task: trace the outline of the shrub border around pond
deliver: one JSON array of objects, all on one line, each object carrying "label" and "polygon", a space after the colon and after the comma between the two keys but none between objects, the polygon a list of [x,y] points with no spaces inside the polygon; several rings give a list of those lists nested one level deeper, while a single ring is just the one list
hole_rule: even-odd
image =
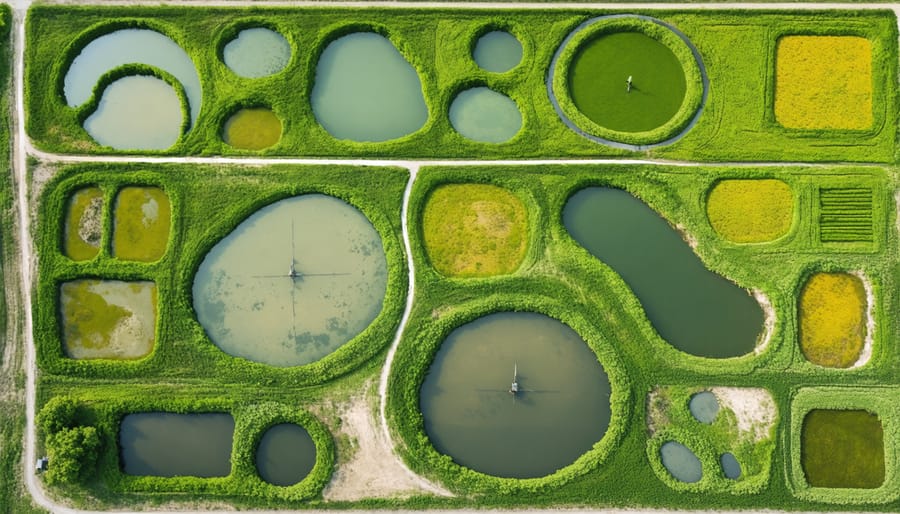
[{"label": "shrub border around pond", "polygon": [[[96,164],[66,166],[46,187],[42,195],[35,246],[39,251],[40,274],[34,301],[36,339],[38,362],[42,371],[73,376],[107,378],[178,376],[206,376],[224,383],[238,382],[283,383],[293,385],[316,385],[352,371],[383,351],[392,340],[406,302],[408,272],[397,215],[409,172],[398,168],[359,168],[350,166],[278,165],[263,168],[186,165]],[[323,359],[302,366],[279,368],[228,355],[213,344],[197,320],[191,301],[193,276],[209,249],[259,208],[285,198],[307,193],[320,193],[340,198],[361,211],[380,234],[387,262],[388,286],[380,313],[366,329]],[[130,361],[69,359],[62,352],[58,303],[59,282],[78,278],[153,280],[158,288],[155,348],[146,358]],[[155,186],[164,190],[172,202],[172,225],[165,257],[153,263],[119,261],[108,252],[114,192],[129,185]],[[90,261],[74,262],[63,254],[62,243],[68,199],[71,193],[86,185],[97,185],[104,190],[104,245],[100,255]],[[185,219],[193,220],[188,231]]]},{"label": "shrub border around pond", "polygon": [[[868,504],[881,504],[896,501],[900,495],[900,411],[895,400],[899,391],[897,387],[864,388],[844,387],[813,387],[800,389],[794,393],[790,408],[791,412],[789,432],[784,436],[787,483],[792,493],[800,499],[849,506]],[[876,414],[882,425],[885,462],[885,480],[881,486],[873,489],[812,487],[807,483],[802,466],[802,448],[801,437],[804,419],[809,411],[817,409],[836,410],[864,410]]]},{"label": "shrub border around pond", "polygon": [[[286,124],[282,142],[253,155],[354,156],[398,158],[417,156],[479,159],[620,156],[635,155],[631,151],[595,143],[572,131],[560,118],[547,97],[547,68],[557,47],[578,24],[595,16],[615,14],[607,11],[561,10],[557,11],[445,9],[404,11],[381,6],[361,11],[327,6],[301,9],[253,8],[215,8],[202,11],[183,6],[113,6],[34,5],[28,12],[25,90],[28,133],[38,148],[54,152],[88,154],[196,155],[200,154],[247,155],[247,151],[232,149],[220,140],[220,120],[236,98],[265,98]],[[146,23],[176,41],[194,61],[203,91],[203,104],[193,128],[172,147],[161,151],[109,151],[91,140],[53,85],[72,56],[58,51],[84,39],[88,30],[124,28],[126,23]],[[780,128],[745,108],[726,105],[724,98],[744,95],[744,85],[759,73],[757,65],[722,66],[732,47],[720,43],[713,27],[746,20],[745,11],[635,11],[636,15],[653,15],[680,29],[703,51],[715,87],[725,88],[722,94],[711,96],[695,127],[677,144],[652,150],[655,157],[714,161],[745,160],[841,161],[894,161],[896,149],[892,128],[898,116],[890,107],[897,96],[891,89],[883,91],[884,126],[859,144],[858,133],[822,133],[814,140]],[[341,27],[361,28],[384,27],[392,42],[418,72],[430,117],[422,128],[410,135],[380,143],[361,143],[334,139],[315,121],[309,101],[315,70],[316,58]],[[481,80],[490,88],[506,93],[518,106],[524,122],[520,134],[507,143],[497,144],[469,141],[453,132],[447,112],[455,83]],[[292,59],[283,72],[261,79],[239,79],[222,63],[212,42],[237,24],[266,19],[286,30],[279,31],[292,45]],[[801,30],[825,22],[835,25],[870,23],[872,38],[882,38],[886,55],[896,54],[896,18],[890,11],[815,11],[811,12],[753,11],[752,35],[761,42],[748,51],[755,56],[768,52],[771,45],[763,33],[770,24]],[[484,27],[505,27],[523,43],[523,63],[506,73],[486,73],[472,60],[470,45]],[[287,99],[284,91],[297,92]],[[766,93],[760,86],[760,102]]]},{"label": "shrub border around pond", "polygon": [[[102,445],[97,463],[96,476],[104,486],[116,491],[146,493],[187,493],[235,496],[240,495],[261,498],[295,501],[309,499],[320,493],[330,478],[334,467],[334,442],[331,434],[322,422],[298,406],[270,400],[252,404],[247,404],[235,398],[192,398],[189,391],[176,397],[156,398],[138,394],[116,399],[96,398],[90,391],[86,390],[73,398],[84,409],[81,416],[92,420],[88,425],[96,427],[101,437]],[[128,475],[121,468],[119,437],[120,424],[126,415],[146,412],[162,412],[178,414],[227,413],[233,417],[235,424],[229,460],[231,465],[227,476],[205,478],[192,476],[167,477]],[[274,486],[263,481],[256,471],[254,460],[255,450],[263,433],[268,427],[281,422],[295,423],[307,430],[316,447],[316,464],[309,474],[297,484],[287,487]]]},{"label": "shrub border around pond", "polygon": [[[597,467],[606,460],[624,436],[632,419],[632,407],[630,402],[633,397],[630,381],[615,348],[587,320],[580,312],[573,311],[555,298],[520,293],[513,294],[494,294],[456,306],[453,312],[410,328],[410,337],[416,341],[416,345],[401,345],[396,354],[389,380],[390,388],[388,399],[391,422],[407,445],[404,450],[406,461],[417,470],[437,477],[460,491],[507,494],[523,491],[537,492],[560,486]],[[453,462],[452,456],[440,454],[428,439],[419,405],[419,391],[432,362],[444,339],[456,328],[487,315],[505,311],[516,312],[535,312],[560,321],[574,330],[597,356],[599,363],[607,374],[611,387],[610,403],[611,417],[607,430],[591,448],[570,464],[543,477],[522,479],[497,477],[476,471]]]},{"label": "shrub border around pond", "polygon": [[[577,130],[584,132],[584,136],[612,146],[619,144],[634,146],[634,150],[669,144],[680,138],[700,115],[707,95],[708,83],[702,58],[686,37],[674,27],[658,19],[647,16],[629,15],[611,15],[598,17],[587,21],[574,30],[560,46],[550,66],[547,82],[548,92],[557,103],[560,115]],[[679,108],[671,118],[658,127],[643,132],[628,132],[609,129],[591,119],[577,108],[571,95],[570,82],[570,69],[575,58],[585,44],[601,36],[620,32],[639,32],[657,41],[673,52],[685,75],[686,92]]]},{"label": "shrub border around pond", "polygon": [[[884,34],[879,33],[878,27],[842,23],[838,20],[827,20],[799,28],[788,25],[775,26],[772,32],[773,42],[771,46],[771,65],[766,72],[766,104],[765,118],[768,125],[774,130],[782,131],[796,137],[811,138],[818,138],[849,135],[856,138],[874,135],[883,130],[888,110],[895,109],[898,66],[892,54],[893,48],[886,48],[883,39]],[[776,72],[775,72],[778,42],[784,36],[853,36],[863,38],[870,42],[872,50],[872,100],[873,114],[872,127],[867,129],[788,128],[781,125],[775,118]],[[897,40],[897,25],[893,24],[890,34]]]},{"label": "shrub border around pond", "polygon": [[[780,413],[776,412],[769,438],[754,442],[756,446],[767,445],[769,450],[762,448],[760,452],[766,454],[768,458],[757,463],[763,471],[748,478],[746,461],[739,462],[741,469],[741,477],[737,480],[727,479],[723,474],[720,459],[724,449],[714,445],[709,435],[714,434],[722,438],[733,437],[735,443],[746,440],[741,439],[737,427],[721,428],[722,422],[718,419],[724,415],[725,406],[719,403],[719,411],[716,420],[711,424],[704,424],[692,417],[689,410],[689,401],[694,394],[704,391],[710,391],[717,386],[712,384],[708,386],[660,386],[653,392],[666,395],[669,408],[681,408],[684,412],[673,417],[677,420],[691,418],[687,421],[692,427],[676,426],[674,421],[669,425],[661,427],[648,439],[646,450],[648,460],[653,471],[660,480],[674,490],[696,493],[719,493],[724,492],[736,495],[757,494],[770,485],[775,452]],[[693,483],[686,483],[675,479],[662,463],[660,453],[661,446],[668,441],[678,442],[689,448],[701,462],[703,472],[700,481]],[[728,450],[731,454],[736,454],[737,444]],[[771,391],[764,387],[760,387],[772,395]],[[773,408],[777,408],[773,398]]]}]

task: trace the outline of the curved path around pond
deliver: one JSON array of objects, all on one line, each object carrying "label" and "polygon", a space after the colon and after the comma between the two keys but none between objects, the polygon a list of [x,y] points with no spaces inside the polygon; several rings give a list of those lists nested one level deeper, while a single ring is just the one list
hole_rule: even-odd
[{"label": "curved path around pond", "polygon": [[[406,305],[398,331],[389,349],[379,382],[379,420],[383,434],[394,450],[385,412],[387,383],[396,349],[407,325],[414,295],[414,267],[410,251],[407,219],[410,190],[420,167],[427,165],[473,166],[486,164],[516,166],[556,164],[653,164],[677,167],[764,167],[773,166],[834,167],[842,163],[760,162],[725,162],[711,163],[649,159],[552,159],[487,161],[471,160],[395,160],[293,158],[273,159],[210,157],[85,156],[52,154],[35,149],[25,133],[24,82],[24,21],[32,0],[7,0],[13,7],[14,66],[13,70],[12,163],[15,211],[15,229],[11,246],[18,251],[18,270],[5,270],[8,278],[18,273],[19,281],[5,280],[10,327],[21,327],[21,336],[7,342],[10,347],[21,341],[24,347],[26,425],[22,469],[25,485],[35,504],[51,513],[72,514],[98,514],[111,511],[89,511],[59,505],[47,496],[31,467],[36,455],[35,418],[36,365],[33,335],[32,290],[37,270],[31,235],[30,219],[32,214],[27,160],[29,156],[53,163],[126,162],[258,165],[283,164],[331,164],[406,167],[411,173],[403,196],[402,215],[403,238],[409,269],[409,286]],[[680,4],[676,3],[660,4],[539,3],[389,2],[304,1],[300,2],[244,0],[87,0],[83,1],[61,0],[53,3],[80,5],[173,5],[205,7],[246,7],[250,6],[313,7],[332,6],[357,8],[377,6],[404,9],[436,9],[449,8],[486,9],[598,9],[631,11],[637,7],[642,10],[677,9],[704,10],[721,9],[778,10],[891,9],[900,17],[900,4],[811,3],[805,4],[748,4],[740,3]],[[447,490],[413,473],[395,454],[397,462],[418,484],[421,489],[436,495],[450,495]],[[487,511],[498,513],[532,514],[555,512],[585,512],[585,509],[519,509]],[[611,513],[674,512],[666,509],[632,509],[610,508],[592,510]],[[483,510],[463,509],[459,510],[431,510],[436,514],[482,514]],[[178,510],[173,512],[224,513],[232,510]],[[256,510],[256,514],[276,514],[288,511]],[[856,167],[882,166],[878,164],[847,163]],[[116,510],[120,514],[140,514],[136,511]],[[350,510],[347,514],[374,511]],[[720,511],[689,511],[705,514]],[[391,511],[406,513],[415,511]]]}]

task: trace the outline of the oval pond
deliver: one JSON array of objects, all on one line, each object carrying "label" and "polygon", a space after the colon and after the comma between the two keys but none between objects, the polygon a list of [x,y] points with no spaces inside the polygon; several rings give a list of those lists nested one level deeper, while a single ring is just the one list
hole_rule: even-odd
[{"label": "oval pond", "polygon": [[269,483],[280,486],[289,486],[297,483],[310,473],[316,463],[316,450],[314,442],[306,430],[302,427],[292,423],[282,423],[270,427],[263,435],[257,448],[255,461],[256,467],[262,479]]},{"label": "oval pond", "polygon": [[381,310],[387,283],[387,263],[379,234],[364,215],[354,207],[339,199],[321,194],[309,194],[278,201],[252,214],[209,251],[196,273],[193,286],[193,300],[198,319],[214,343],[228,354],[271,365],[283,367],[302,365],[319,360],[356,336],[374,320]]},{"label": "oval pond", "polygon": [[76,261],[90,260],[99,254],[102,237],[102,213],[104,201],[102,190],[98,187],[93,186],[79,189],[73,192],[67,203],[66,217],[63,246],[65,255]]},{"label": "oval pond", "polygon": [[223,130],[223,140],[229,145],[235,148],[250,150],[261,150],[274,145],[280,140],[282,132],[282,125],[280,119],[268,108],[243,108],[234,113],[225,123]]},{"label": "oval pond", "polygon": [[741,477],[742,472],[740,464],[732,453],[727,452],[720,455],[720,463],[725,477],[732,480],[736,480]]},{"label": "oval pond", "polygon": [[[524,478],[544,476],[572,463],[603,437],[610,422],[610,383],[595,354],[575,331],[555,319],[537,313],[499,313],[486,316],[455,329],[441,345],[421,388],[420,403],[427,433],[438,452],[451,456],[460,465],[494,476]],[[515,395],[508,393],[515,375],[520,392]]]},{"label": "oval pond", "polygon": [[522,118],[517,105],[514,101],[505,95],[494,91],[486,87],[477,87],[460,92],[451,103],[449,110],[449,118],[454,129],[466,138],[477,141],[493,143],[503,143],[513,138],[522,127]]},{"label": "oval pond", "polygon": [[478,66],[486,71],[498,73],[509,71],[520,63],[522,59],[523,49],[521,44],[515,36],[508,32],[500,30],[494,30],[486,33],[477,40],[473,53],[473,58]]},{"label": "oval pond", "polygon": [[698,482],[702,477],[702,464],[695,454],[688,448],[679,442],[669,441],[660,446],[660,457],[663,465],[675,479],[687,483],[691,483]]},{"label": "oval pond", "polygon": [[289,62],[291,55],[290,45],[283,35],[273,30],[262,27],[241,30],[236,37],[227,43],[223,49],[223,60],[226,65],[239,76],[249,78],[260,78],[275,74],[282,70]]},{"label": "oval pond", "polygon": [[709,391],[702,391],[691,396],[689,403],[689,409],[694,418],[701,423],[710,424],[715,420],[719,409],[719,404],[715,395]]}]

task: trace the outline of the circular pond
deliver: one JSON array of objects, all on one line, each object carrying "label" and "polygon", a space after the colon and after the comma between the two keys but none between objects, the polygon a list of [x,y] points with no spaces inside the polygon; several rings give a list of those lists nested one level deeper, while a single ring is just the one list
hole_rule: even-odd
[{"label": "circular pond", "polygon": [[517,38],[508,32],[499,30],[488,32],[479,38],[473,51],[473,58],[478,66],[487,71],[498,73],[509,71],[520,63],[522,59],[523,49],[521,44]]},{"label": "circular pond", "polygon": [[[485,316],[455,329],[441,344],[420,391],[420,404],[427,433],[438,452],[451,456],[457,464],[494,476],[524,478],[545,476],[573,462],[603,437],[610,422],[610,383],[595,354],[575,331],[555,319],[537,313],[499,313]],[[518,390],[515,394],[509,392],[515,382]]]},{"label": "circular pond", "polygon": [[183,115],[179,96],[169,84],[158,78],[150,76],[127,76],[113,82],[104,89],[97,109],[84,122],[84,128],[90,136],[100,144],[121,150],[164,150],[176,143],[181,134]]},{"label": "circular pond", "polygon": [[699,54],[686,37],[674,27],[654,18],[638,15],[613,15],[594,18],[583,23],[567,36],[553,57],[547,85],[555,109],[569,127],[589,139],[616,147],[634,150],[673,143],[686,132],[699,115],[706,93],[707,78]]},{"label": "circular pond", "polygon": [[290,423],[282,423],[270,427],[263,435],[257,448],[255,461],[257,469],[262,479],[272,484],[280,486],[289,486],[297,483],[310,473],[316,462],[316,450],[314,442],[308,433],[303,427]]},{"label": "circular pond", "polygon": [[715,420],[719,409],[718,401],[713,393],[708,391],[702,391],[691,396],[689,403],[689,409],[694,418],[701,423],[710,424]]},{"label": "circular pond", "polygon": [[455,97],[449,108],[449,118],[454,129],[466,138],[477,141],[493,143],[500,143],[508,141],[518,133],[522,124],[522,118],[516,103],[507,96],[485,87],[475,87],[461,92]]},{"label": "circular pond", "polygon": [[291,55],[290,45],[283,35],[268,28],[258,27],[241,30],[236,37],[227,43],[223,49],[223,62],[237,75],[248,78],[258,78],[272,75],[282,70],[289,62]]},{"label": "circular pond", "polygon": [[428,114],[419,77],[413,67],[387,38],[373,32],[360,32],[341,37],[330,43],[322,53],[316,66],[316,73],[310,100],[316,120],[335,138],[364,142],[379,142],[398,138],[419,130],[426,122]]},{"label": "circular pond", "polygon": [[259,150],[267,148],[275,144],[280,140],[282,132],[282,125],[280,120],[271,110],[264,108],[246,108],[236,111],[225,123],[223,129],[223,140],[229,145],[235,148],[250,150]]},{"label": "circular pond", "polygon": [[193,286],[193,303],[198,319],[214,343],[228,354],[279,367],[303,365],[320,359],[355,337],[373,321],[381,310],[387,283],[387,263],[379,234],[364,215],[354,207],[339,199],[321,194],[310,194],[278,201],[252,214],[209,251],[196,273]]},{"label": "circular pond", "polygon": [[668,441],[661,446],[660,451],[660,457],[663,465],[675,479],[687,483],[691,483],[698,482],[702,477],[702,464],[695,454],[688,448],[682,444],[674,441]]}]

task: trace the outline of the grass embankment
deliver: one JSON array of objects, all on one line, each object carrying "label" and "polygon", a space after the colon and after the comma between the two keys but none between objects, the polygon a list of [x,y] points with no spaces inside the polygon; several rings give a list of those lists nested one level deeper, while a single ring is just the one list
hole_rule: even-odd
[{"label": "grass embankment", "polygon": [[[624,156],[635,153],[591,142],[569,129],[557,115],[546,91],[546,74],[555,51],[572,29],[590,18],[619,11],[543,10],[399,10],[377,7],[362,11],[324,7],[289,10],[263,7],[195,9],[189,6],[95,6],[39,5],[29,11],[26,54],[26,99],[28,133],[41,149],[58,152],[107,153],[112,151],[95,144],[81,126],[78,109],[67,107],[61,89],[67,67],[83,46],[100,34],[127,27],[153,28],[170,36],[187,52],[197,67],[203,90],[203,105],[195,126],[165,153],[176,155],[273,155],[459,158],[477,159]],[[643,153],[657,157],[694,160],[837,161],[891,162],[894,158],[897,82],[897,26],[892,11],[764,12],[718,11],[714,12],[650,11],[643,13],[678,27],[700,51],[711,83],[707,103],[697,123],[683,139],[670,146]],[[335,38],[357,31],[374,31],[386,36],[418,72],[429,116],[423,128],[411,134],[384,143],[362,143],[334,139],[317,123],[309,102],[319,56]],[[870,43],[873,62],[884,63],[871,69],[871,122],[868,130],[805,129],[784,128],[774,119],[775,45],[781,35],[808,34],[863,37]],[[446,112],[458,92],[481,85],[512,98],[522,113],[522,130],[508,142],[496,144],[468,140],[453,129]],[[240,78],[221,62],[221,48],[244,27],[267,25],[280,31],[292,46],[293,58],[283,71],[262,79]],[[270,107],[285,129],[279,142],[263,150],[241,150],[224,143],[221,130],[229,117],[242,107]],[[523,43],[522,63],[506,73],[492,73],[477,67],[471,51],[480,36],[496,27],[509,31]],[[565,76],[569,71],[564,65],[557,71]]]},{"label": "grass embankment", "polygon": [[872,128],[873,118],[872,43],[863,37],[833,36],[782,36],[777,43],[775,62],[776,69],[775,86],[775,118],[783,127],[799,129],[839,129],[862,130]]},{"label": "grass embankment", "polygon": [[489,276],[513,272],[521,263],[525,255],[529,227],[525,206],[522,201],[509,191],[496,186],[480,184],[446,184],[437,188],[430,194],[422,215],[422,229],[424,242],[431,264],[439,271],[448,276]]},{"label": "grass embankment", "polygon": [[171,224],[171,205],[168,197],[162,189],[154,187],[125,187],[119,191],[116,197],[113,221],[113,255],[118,259],[151,262],[158,260],[164,255],[168,244]]},{"label": "grass embankment", "polygon": [[711,226],[726,240],[737,243],[754,243],[772,241],[786,234],[791,227],[794,211],[794,195],[789,186],[780,180],[764,179],[760,180],[724,180],[714,185],[707,200],[707,213]]},{"label": "grass embankment", "polygon": [[836,368],[847,368],[857,362],[864,345],[866,334],[866,317],[867,301],[865,288],[859,277],[846,273],[817,273],[810,276],[803,288],[799,300],[799,338],[801,351],[810,362],[822,366]]},{"label": "grass embankment", "polygon": [[[731,169],[698,167],[687,174],[678,169],[647,166],[584,166],[421,168],[410,199],[410,225],[416,227],[431,193],[444,184],[491,184],[522,198],[537,230],[529,232],[525,262],[509,275],[463,279],[446,277],[431,265],[422,232],[413,229],[411,243],[416,266],[416,296],[407,331],[396,353],[388,400],[389,419],[404,442],[402,453],[412,469],[443,482],[463,494],[481,493],[478,505],[515,506],[601,505],[652,508],[738,509],[895,510],[900,507],[887,484],[875,494],[847,496],[814,487],[812,495],[782,470],[799,454],[799,445],[779,446],[777,442],[798,437],[802,425],[776,421],[773,439],[737,449],[747,476],[735,481],[725,480],[714,456],[733,429],[727,413],[706,431],[707,443],[693,445],[697,431],[690,431],[692,448],[699,448],[706,478],[694,488],[675,485],[647,459],[650,436],[647,425],[647,394],[656,387],[675,387],[685,392],[665,415],[688,424],[687,392],[715,386],[761,388],[770,391],[780,420],[792,415],[794,393],[802,388],[863,379],[870,384],[893,384],[897,349],[886,337],[895,330],[885,308],[895,304],[895,293],[880,284],[893,283],[897,237],[893,231],[878,232],[874,244],[836,248],[821,245],[814,231],[820,215],[816,189],[824,183],[838,188],[856,183],[873,187],[876,220],[892,220],[887,201],[894,187],[883,171],[852,167]],[[443,339],[457,327],[489,313],[508,310],[541,312],[559,318],[576,330],[596,353],[612,384],[610,428],[590,452],[548,477],[524,480],[498,478],[466,470],[438,452],[428,440],[419,411],[419,387]],[[636,297],[614,272],[575,243],[562,224],[561,211],[572,193],[590,185],[625,188],[696,239],[696,250],[708,268],[746,287],[759,288],[771,302],[777,320],[769,343],[761,353],[728,359],[704,359],[679,352],[660,338],[647,319]],[[876,293],[885,303],[874,311],[879,333],[868,365],[852,372],[810,366],[798,350],[794,328],[799,322],[795,298],[811,270],[859,269],[876,282]],[[711,187],[723,179],[783,181],[796,196],[795,231],[774,241],[749,245],[725,245],[706,217],[706,200]],[[831,398],[810,394],[807,408],[833,408]],[[894,410],[878,409],[880,419],[895,419]],[[890,393],[877,390],[873,396],[884,398]]]}]

